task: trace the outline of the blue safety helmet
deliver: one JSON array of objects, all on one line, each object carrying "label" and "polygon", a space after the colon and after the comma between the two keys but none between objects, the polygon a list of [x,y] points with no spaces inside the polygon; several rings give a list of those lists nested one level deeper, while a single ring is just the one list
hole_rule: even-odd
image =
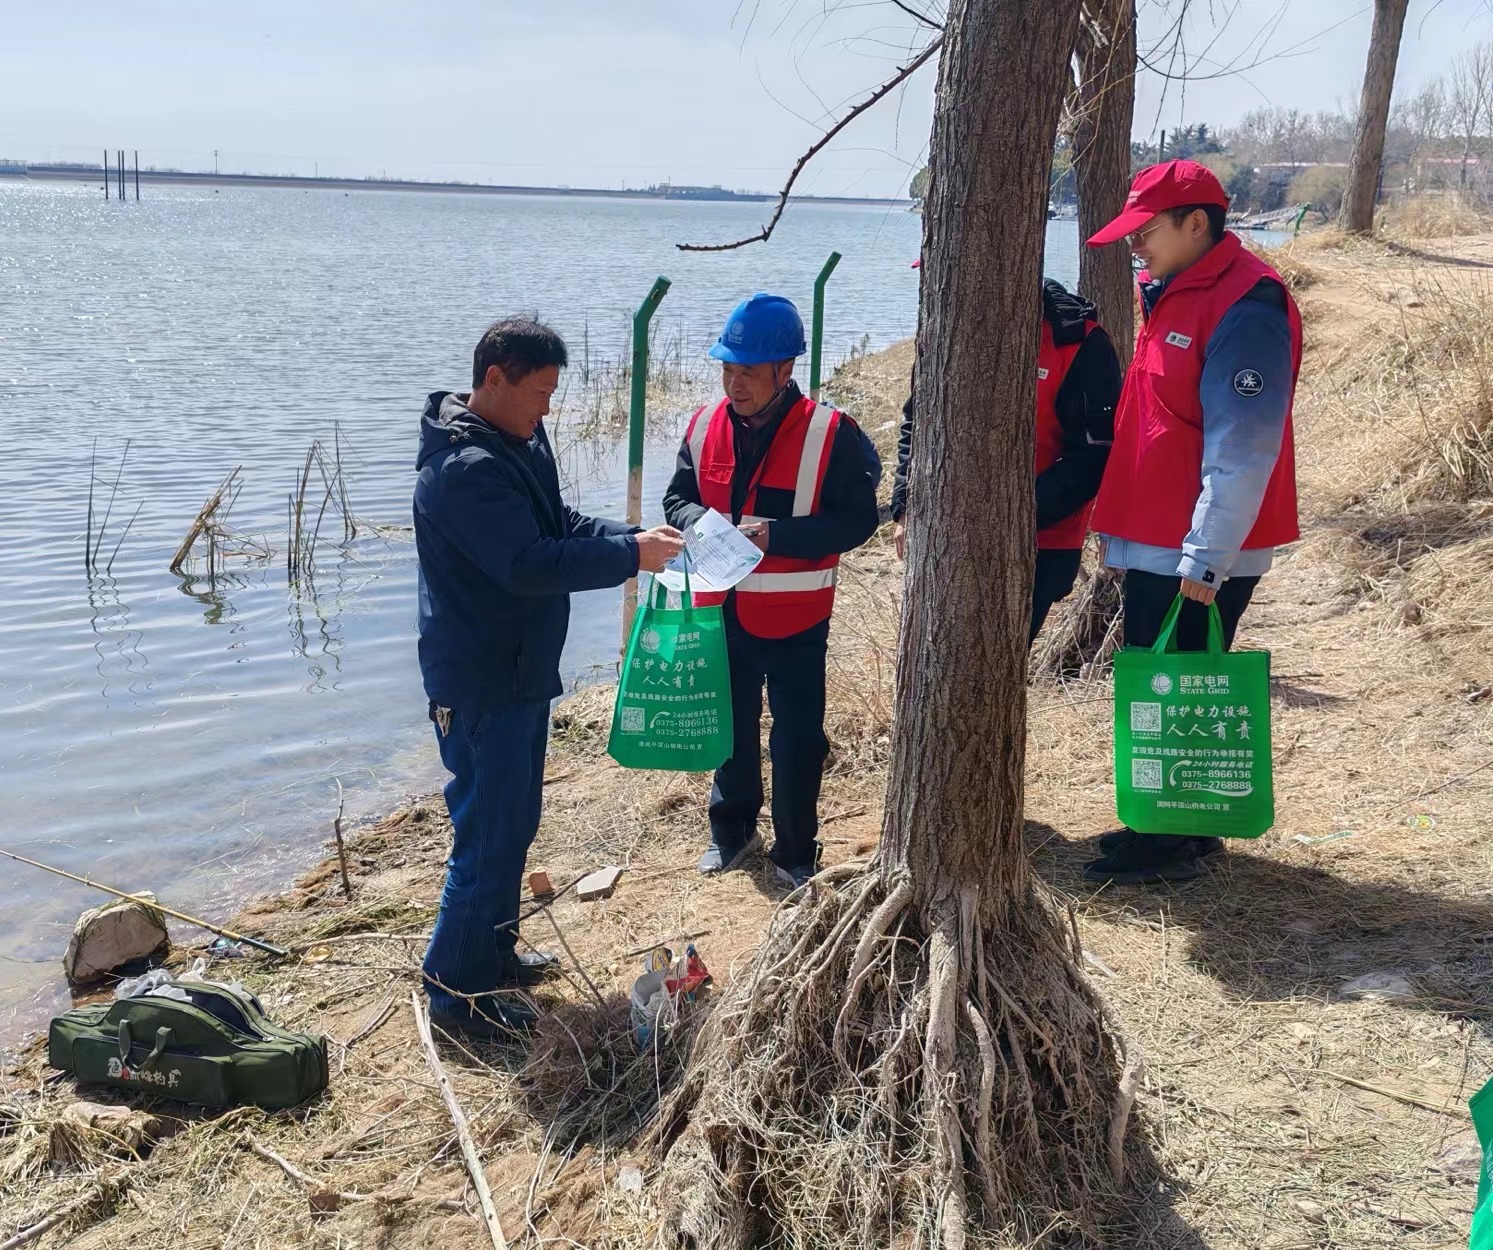
[{"label": "blue safety helmet", "polygon": [[794,359],[806,352],[803,322],[794,304],[785,297],[757,292],[734,308],[718,341],[710,350],[709,356],[723,362],[748,366]]}]

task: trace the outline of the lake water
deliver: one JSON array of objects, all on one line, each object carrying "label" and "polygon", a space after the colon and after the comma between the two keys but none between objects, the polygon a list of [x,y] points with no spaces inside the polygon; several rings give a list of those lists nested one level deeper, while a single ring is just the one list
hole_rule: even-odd
[{"label": "lake water", "polygon": [[[467,388],[472,347],[486,323],[508,311],[538,312],[595,359],[626,352],[628,317],[660,272],[674,281],[658,317],[659,339],[699,361],[735,299],[758,288],[784,292],[809,309],[813,278],[831,249],[844,253],[827,297],[826,370],[853,349],[883,347],[915,328],[919,218],[888,208],[794,206],[769,244],[712,256],[677,252],[676,241],[725,241],[757,230],[765,206],[384,193],[148,187],[141,203],[108,201],[86,186],[0,183],[0,422],[8,445],[0,469],[0,846],[215,917],[320,855],[342,782],[352,819],[441,781],[415,658],[414,549],[408,525],[418,413],[428,390]],[[57,964],[75,915],[100,895],[0,860],[0,1036],[61,1002]],[[286,503],[313,439],[331,440],[340,429],[351,509],[372,528],[345,545],[336,519],[324,524],[314,583],[288,585]],[[170,574],[171,557],[205,498],[238,465],[244,482],[231,522],[276,553],[268,562],[234,562],[215,579]],[[616,660],[621,602],[616,591],[577,596],[564,664],[575,681]],[[585,510],[620,517],[625,507],[621,449],[574,449],[567,465],[572,501]],[[681,396],[648,449],[644,510],[653,521],[690,402]],[[119,478],[99,565],[124,537],[108,575],[84,570],[91,454],[97,441],[96,525]],[[1071,283],[1078,242],[1073,222],[1051,223],[1048,270]],[[555,419],[557,445],[570,442],[577,416]],[[586,406],[572,368],[569,407]]]}]

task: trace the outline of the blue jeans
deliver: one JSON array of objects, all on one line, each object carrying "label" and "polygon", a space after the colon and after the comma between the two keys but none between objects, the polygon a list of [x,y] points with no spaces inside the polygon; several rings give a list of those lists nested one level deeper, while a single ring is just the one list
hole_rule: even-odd
[{"label": "blue jeans", "polygon": [[423,963],[431,1009],[452,1015],[465,1012],[469,1004],[445,990],[471,995],[494,991],[513,961],[517,925],[500,930],[496,926],[518,919],[525,860],[540,824],[544,763],[549,730],[550,702],[540,700],[500,704],[475,717],[453,711],[447,734],[435,727],[443,763],[452,776],[444,792],[453,827],[453,845],[438,915]]}]

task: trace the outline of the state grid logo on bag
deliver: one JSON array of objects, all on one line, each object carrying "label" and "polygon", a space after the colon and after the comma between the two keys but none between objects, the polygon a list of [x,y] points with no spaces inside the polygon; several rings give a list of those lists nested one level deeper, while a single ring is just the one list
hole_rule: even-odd
[{"label": "state grid logo on bag", "polygon": [[661,644],[661,636],[657,630],[650,627],[643,630],[639,636],[639,647],[648,654],[657,654]]},{"label": "state grid logo on bag", "polygon": [[1159,672],[1153,676],[1150,684],[1154,693],[1163,696],[1169,695],[1175,686],[1171,676],[1163,672]]}]

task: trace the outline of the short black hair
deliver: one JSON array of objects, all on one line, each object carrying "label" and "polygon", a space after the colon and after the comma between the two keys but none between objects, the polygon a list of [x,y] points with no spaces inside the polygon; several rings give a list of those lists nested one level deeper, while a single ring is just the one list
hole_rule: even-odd
[{"label": "short black hair", "polygon": [[1212,240],[1215,243],[1221,242],[1225,234],[1227,226],[1227,210],[1217,205],[1209,204],[1205,205],[1199,204],[1166,210],[1174,223],[1180,226],[1192,213],[1200,211],[1206,214]]},{"label": "short black hair", "polygon": [[489,368],[498,366],[510,383],[515,383],[541,369],[552,366],[565,367],[569,361],[565,343],[556,331],[533,318],[509,317],[495,322],[485,331],[474,352],[473,369],[473,388],[479,388],[484,384]]}]

